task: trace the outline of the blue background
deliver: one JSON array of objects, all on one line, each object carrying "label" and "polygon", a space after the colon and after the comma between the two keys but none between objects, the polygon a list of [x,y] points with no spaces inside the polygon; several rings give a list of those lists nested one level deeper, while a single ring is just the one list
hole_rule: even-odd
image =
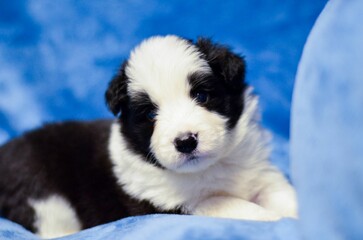
[{"label": "blue background", "polygon": [[69,119],[91,119],[112,117],[104,105],[104,92],[109,81],[122,61],[128,57],[129,51],[143,39],[156,34],[174,34],[193,39],[199,36],[208,36],[217,41],[231,46],[233,50],[245,56],[248,64],[247,81],[254,86],[256,91],[260,96],[263,113],[263,123],[274,132],[275,156],[286,156],[288,143],[291,95],[298,62],[305,42],[312,26],[327,0],[292,0],[278,1],[264,0],[242,1],[186,1],[182,0],[162,1],[139,0],[135,1],[80,1],[64,0],[60,1],[48,0],[10,1],[0,0],[0,144],[28,130],[39,126],[45,122],[58,121]]}]

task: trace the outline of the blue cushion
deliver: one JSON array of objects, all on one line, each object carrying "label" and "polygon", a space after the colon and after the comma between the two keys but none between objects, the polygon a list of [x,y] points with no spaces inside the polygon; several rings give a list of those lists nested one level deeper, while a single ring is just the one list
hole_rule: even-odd
[{"label": "blue cushion", "polygon": [[302,231],[307,239],[363,239],[363,26],[362,22],[363,0],[333,0],[328,3],[318,20],[307,41],[300,64],[297,76],[293,101],[291,137],[292,176],[298,191]]},{"label": "blue cushion", "polygon": [[[190,240],[197,239],[267,239],[265,240],[274,239],[291,240],[298,239],[296,221],[291,219],[284,219],[277,222],[264,222],[242,221],[237,220],[181,215],[146,215],[148,216],[132,217],[120,220],[109,224],[102,225],[60,239],[69,240],[84,239],[101,240],[128,239],[132,240],[141,239],[155,240],[166,239],[186,239]],[[36,239],[36,237],[22,228],[21,226],[6,220],[0,219],[0,240],[13,239]]]},{"label": "blue cushion", "polygon": [[0,239],[3,240],[29,240],[38,239],[36,236],[31,233],[27,231],[21,226],[13,222],[0,218]]}]

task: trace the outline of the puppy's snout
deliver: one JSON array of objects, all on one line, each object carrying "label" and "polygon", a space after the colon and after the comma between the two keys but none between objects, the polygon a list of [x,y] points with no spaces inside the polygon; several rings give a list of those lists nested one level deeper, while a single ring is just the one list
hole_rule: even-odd
[{"label": "puppy's snout", "polygon": [[179,152],[184,153],[190,153],[197,148],[198,142],[198,134],[188,133],[183,135],[182,135],[175,139],[174,142],[175,147]]}]

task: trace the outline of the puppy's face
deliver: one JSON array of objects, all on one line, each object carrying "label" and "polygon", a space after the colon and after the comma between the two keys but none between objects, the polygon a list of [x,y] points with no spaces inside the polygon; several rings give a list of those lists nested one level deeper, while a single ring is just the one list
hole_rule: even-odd
[{"label": "puppy's face", "polygon": [[134,49],[128,61],[124,63],[119,73],[111,82],[106,94],[106,100],[110,109],[121,120],[121,131],[132,151],[143,156],[145,160],[159,167],[179,172],[193,172],[205,169],[218,161],[229,143],[229,132],[233,130],[243,110],[243,98],[245,65],[243,60],[223,46],[216,45],[205,39],[201,39],[195,44],[189,41],[173,36],[150,38]]}]

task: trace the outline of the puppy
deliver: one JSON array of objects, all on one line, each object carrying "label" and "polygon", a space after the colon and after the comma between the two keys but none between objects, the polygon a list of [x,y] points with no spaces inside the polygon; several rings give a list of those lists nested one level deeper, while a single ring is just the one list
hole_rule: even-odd
[{"label": "puppy", "polygon": [[294,190],[281,173],[269,163],[268,134],[258,124],[258,100],[244,82],[245,64],[244,59],[233,53],[226,47],[202,38],[194,42],[174,36],[148,38],[132,51],[130,56],[110,83],[106,93],[107,106],[117,118],[115,121],[69,122],[47,125],[11,141],[0,148],[0,207],[2,216],[19,223],[43,237],[57,237],[129,216],[157,213],[169,213],[188,214],[267,221],[296,216],[296,203]]}]

